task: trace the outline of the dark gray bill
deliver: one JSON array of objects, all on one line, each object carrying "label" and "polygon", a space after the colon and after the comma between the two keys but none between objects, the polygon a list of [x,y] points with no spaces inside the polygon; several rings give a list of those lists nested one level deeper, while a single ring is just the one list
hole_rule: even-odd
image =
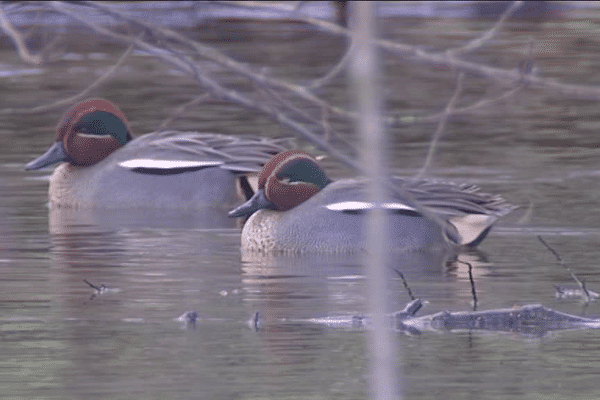
[{"label": "dark gray bill", "polygon": [[259,189],[248,201],[240,206],[229,212],[229,217],[246,217],[251,215],[255,212],[261,209],[277,209],[276,205],[267,199],[264,192],[264,189]]},{"label": "dark gray bill", "polygon": [[56,163],[59,162],[66,161],[68,157],[64,148],[62,141],[57,141],[42,155],[26,164],[25,169],[28,170],[37,170]]}]

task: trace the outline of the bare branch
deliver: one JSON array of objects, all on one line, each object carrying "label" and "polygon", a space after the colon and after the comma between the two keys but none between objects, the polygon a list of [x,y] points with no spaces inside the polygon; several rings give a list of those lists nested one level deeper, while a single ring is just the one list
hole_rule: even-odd
[{"label": "bare branch", "polygon": [[404,276],[404,275],[401,271],[397,269],[393,269],[393,271],[397,273],[401,279],[403,284],[403,285],[407,291],[408,294],[411,300],[415,300],[416,298],[413,294],[407,281]]},{"label": "bare branch", "polygon": [[206,93],[199,96],[194,97],[191,101],[187,102],[175,109],[173,113],[161,123],[158,129],[160,131],[164,130],[169,125],[177,118],[189,108],[189,107],[197,105],[206,101],[211,97],[211,93]]},{"label": "bare branch", "polygon": [[540,242],[553,254],[561,266],[567,270],[573,279],[579,286],[585,295],[586,302],[590,302],[591,298],[590,294],[586,288],[584,283],[578,279],[576,275],[572,271],[563,261],[561,255],[544,240],[539,234],[537,237]]},{"label": "bare branch", "polygon": [[340,73],[347,65],[353,52],[354,52],[353,45],[351,44],[344,55],[336,65],[330,69],[330,71],[322,77],[314,80],[311,84],[308,85],[308,88],[311,89],[319,88],[326,85]]},{"label": "bare branch", "polygon": [[[210,47],[190,39],[172,30],[147,23],[129,16],[125,13],[119,11],[104,3],[94,2],[85,3],[91,5],[108,13],[118,18],[134,23],[163,36],[167,39],[174,40],[191,48],[196,51],[198,56],[205,57],[216,63],[242,75],[257,83],[283,89],[309,102],[314,103],[320,107],[325,107],[330,108],[332,112],[341,115],[354,115],[343,109],[334,106],[312,94],[307,88],[274,78],[255,73],[246,66],[229,57],[225,56],[222,52]],[[61,6],[59,11],[63,11],[67,9]],[[82,22],[86,22],[79,19]]]},{"label": "bare branch", "polygon": [[[359,163],[328,144],[318,135],[312,132],[305,126],[290,118],[284,113],[268,105],[254,101],[248,97],[237,91],[225,88],[202,72],[199,66],[189,58],[157,46],[144,40],[140,37],[128,36],[103,27],[87,19],[79,13],[71,10],[69,6],[62,3],[53,2],[51,4],[55,10],[71,17],[91,28],[97,32],[120,41],[134,45],[174,66],[193,77],[195,81],[218,98],[224,99],[241,105],[249,109],[255,110],[267,115],[277,122],[291,129],[348,166],[358,171],[363,170]],[[257,74],[253,74],[257,81],[265,82],[264,78]],[[315,103],[328,106],[326,102],[319,100]],[[165,30],[159,29],[160,32],[172,33]],[[217,52],[211,48],[211,52]],[[180,35],[173,33],[176,37]]]},{"label": "bare branch", "polygon": [[[494,81],[504,83],[517,83],[522,80],[525,84],[543,89],[553,93],[565,95],[577,98],[584,98],[594,100],[600,100],[600,86],[595,86],[560,83],[553,79],[544,78],[529,74],[524,75],[518,70],[511,70],[488,66],[464,60],[446,52],[438,53],[427,52],[419,47],[386,40],[379,39],[374,42],[380,47],[405,58],[413,58],[420,62],[429,63],[437,67],[444,66],[483,76]],[[233,2],[218,2],[251,9],[266,9],[278,11],[284,13],[289,19],[302,21],[312,25],[332,34],[338,35],[349,36],[351,31],[334,23],[313,18],[294,11],[290,5],[258,2]]]},{"label": "bare branch", "polygon": [[422,177],[431,163],[437,144],[445,129],[446,123],[449,117],[453,112],[454,105],[460,96],[462,90],[462,86],[464,78],[464,74],[462,71],[458,76],[455,91],[448,103],[444,111],[443,115],[434,134],[430,143],[427,156],[423,166],[420,171],[416,174],[415,179],[418,179]]},{"label": "bare branch", "polygon": [[505,21],[519,8],[523,5],[523,1],[514,1],[505,11],[501,16],[493,27],[478,38],[471,41],[465,45],[461,47],[447,50],[446,53],[451,56],[455,56],[466,53],[471,52],[481,47],[487,43],[502,27]]},{"label": "bare branch", "polygon": [[6,34],[10,37],[14,44],[17,49],[19,56],[24,62],[35,65],[41,65],[43,62],[43,57],[39,54],[35,55],[31,54],[21,34],[17,31],[6,17],[6,16],[1,6],[0,9],[0,26]]},{"label": "bare branch", "polygon": [[473,301],[473,311],[477,311],[478,303],[477,293],[476,289],[475,282],[472,271],[473,267],[471,263],[465,261],[457,260],[456,260],[458,263],[465,264],[468,268],[469,281],[470,281],[472,295]]},{"label": "bare branch", "polygon": [[15,113],[22,114],[32,114],[45,112],[63,107],[67,105],[70,105],[77,101],[82,99],[112,76],[128,57],[133,50],[134,46],[132,43],[115,64],[110,68],[100,77],[90,85],[76,95],[48,104],[32,108],[20,109],[9,108],[0,110],[0,114],[11,114]]}]

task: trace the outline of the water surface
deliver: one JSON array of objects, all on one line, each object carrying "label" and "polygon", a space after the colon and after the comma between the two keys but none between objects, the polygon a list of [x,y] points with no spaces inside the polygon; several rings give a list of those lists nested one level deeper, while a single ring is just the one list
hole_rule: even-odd
[{"label": "water surface", "polygon": [[[54,128],[63,110],[35,115],[5,115],[0,121],[3,144],[0,148],[0,334],[2,396],[14,398],[321,398],[366,399],[369,380],[367,333],[363,328],[337,329],[307,322],[311,318],[365,313],[365,279],[360,256],[263,257],[239,252],[239,226],[204,227],[201,221],[174,215],[170,218],[74,215],[52,215],[47,209],[47,172],[23,172],[24,164],[45,150],[53,141]],[[585,306],[576,300],[556,300],[553,285],[576,285],[535,237],[542,234],[592,290],[600,291],[598,269],[600,230],[598,104],[527,88],[509,99],[450,120],[428,174],[439,178],[479,184],[486,191],[499,193],[521,208],[500,222],[477,253],[460,256],[473,264],[480,310],[536,303],[578,315],[600,317],[597,302]],[[407,398],[596,398],[600,335],[595,331],[571,331],[535,338],[515,334],[429,333],[418,336],[394,335],[400,352],[401,378]],[[543,76],[571,83],[597,85],[600,66],[596,25],[600,22],[600,12],[574,9],[566,19],[509,21],[495,40],[468,58],[500,67],[515,68],[527,55],[529,43],[533,42],[533,57]],[[266,67],[271,74],[295,82],[306,82],[327,72],[344,53],[345,41],[295,23],[213,21],[187,33],[250,65]],[[11,46],[1,47],[2,65],[0,108],[38,106],[75,94],[109,68],[125,50],[118,45],[74,39],[66,30],[64,55],[58,60],[34,69],[21,63]],[[173,69],[137,52],[110,81],[92,94],[116,101],[129,118],[135,135],[155,130],[179,105],[202,92]],[[443,109],[454,90],[454,71],[385,55],[387,107],[404,115],[430,115]],[[428,301],[421,313],[473,308],[467,267],[448,255],[413,255],[394,258],[394,267],[404,271],[414,294]],[[406,17],[380,20],[386,38],[438,50],[459,46],[492,26],[490,20]],[[292,134],[264,116],[218,101],[209,101],[183,114],[170,128],[278,137]],[[415,174],[424,161],[435,123],[397,127],[391,130],[392,170],[401,175]],[[505,90],[480,77],[467,75],[461,106]],[[402,308],[410,299],[399,277],[390,271],[389,311]],[[319,95],[341,105],[350,106],[343,74]],[[189,309],[197,311],[200,319],[193,328],[174,320]],[[323,163],[334,178],[353,175],[330,158]],[[112,289],[98,296],[83,280]],[[258,311],[261,318],[258,331],[248,322]],[[342,132],[349,141],[358,143],[349,127]],[[298,146],[317,153],[311,145],[299,140]]]}]

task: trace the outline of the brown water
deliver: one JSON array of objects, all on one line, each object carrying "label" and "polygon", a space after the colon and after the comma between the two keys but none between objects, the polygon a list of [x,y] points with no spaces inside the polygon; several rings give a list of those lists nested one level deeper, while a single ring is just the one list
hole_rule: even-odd
[{"label": "brown water", "polygon": [[[63,110],[31,116],[9,115],[0,119],[3,144],[0,148],[0,231],[0,395],[9,398],[103,399],[150,398],[183,398],[366,399],[369,380],[367,334],[363,329],[337,329],[309,323],[308,318],[357,314],[365,311],[365,281],[359,257],[261,257],[239,254],[239,228],[206,229],[181,218],[161,227],[148,220],[116,220],[108,214],[104,225],[52,226],[46,205],[48,172],[23,172],[23,165],[46,149],[53,140],[53,130]],[[467,256],[474,263],[480,310],[536,303],[578,315],[600,317],[599,304],[555,299],[553,284],[575,285],[535,236],[542,233],[591,290],[600,291],[599,135],[600,121],[597,102],[570,99],[527,88],[514,97],[472,114],[451,119],[428,174],[436,177],[476,183],[488,191],[500,193],[522,208],[503,220],[480,247],[482,254]],[[400,375],[407,398],[598,398],[600,334],[596,331],[569,331],[538,338],[507,334],[455,333],[396,336],[402,367]],[[572,83],[598,85],[600,68],[599,12],[575,11],[566,20],[510,22],[492,44],[468,57],[505,68],[516,67],[533,39],[534,57],[542,76]],[[343,41],[295,23],[213,23],[195,31],[198,38],[251,65],[268,66],[270,74],[303,83],[324,74],[344,52]],[[201,92],[185,78],[145,55],[130,57],[122,71],[92,95],[110,98],[122,106],[136,134],[152,131],[182,103]],[[123,48],[87,42],[89,37],[68,44],[69,56],[40,68],[38,73],[0,77],[0,108],[42,105],[75,94],[116,61]],[[454,72],[388,56],[386,60],[388,107],[403,113],[430,114],[443,110],[454,89]],[[426,259],[398,258],[394,265],[405,272],[413,293],[429,302],[420,313],[471,309],[471,290],[465,266],[432,256]],[[401,18],[381,21],[386,37],[439,50],[465,42],[491,26],[489,21]],[[183,115],[171,128],[288,137],[290,132],[260,115],[220,102],[209,102]],[[422,165],[435,124],[398,127],[391,132],[394,171],[406,175],[415,173]],[[502,90],[483,79],[467,75],[462,106]],[[401,309],[409,299],[400,280],[391,273],[390,310]],[[23,65],[11,47],[3,47],[0,69],[13,72],[34,69]],[[346,82],[343,76],[320,95],[346,105]],[[197,311],[200,318],[194,329],[174,320],[189,309]],[[325,165],[335,178],[352,174],[330,160]],[[113,289],[96,297],[84,280]],[[259,330],[247,324],[256,311],[262,316]],[[352,131],[346,136],[356,144]]]}]

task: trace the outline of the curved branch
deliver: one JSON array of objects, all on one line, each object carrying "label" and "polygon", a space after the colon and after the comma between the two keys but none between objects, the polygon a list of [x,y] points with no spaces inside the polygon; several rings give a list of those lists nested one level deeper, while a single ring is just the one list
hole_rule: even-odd
[{"label": "curved branch", "polygon": [[45,112],[63,107],[72,104],[77,101],[82,99],[99,86],[116,72],[116,71],[130,55],[134,47],[133,43],[128,48],[114,65],[100,77],[90,85],[77,94],[73,96],[57,101],[53,103],[31,108],[19,109],[9,108],[0,110],[0,114],[11,114],[15,113],[22,114],[32,114]]},{"label": "curved branch", "polygon": [[6,17],[6,16],[1,6],[0,9],[0,26],[5,33],[10,37],[14,44],[17,49],[20,58],[27,63],[35,65],[40,65],[43,63],[43,59],[40,54],[34,55],[29,51],[21,34],[17,31]]},{"label": "curved branch", "polygon": [[523,1],[514,1],[504,12],[497,21],[492,28],[476,39],[473,40],[461,47],[447,50],[446,53],[453,56],[466,53],[474,50],[481,47],[485,44],[499,31],[506,20],[519,8],[523,5]]},{"label": "curved branch", "polygon": [[440,120],[437,128],[431,140],[427,156],[425,161],[420,171],[416,174],[415,179],[420,179],[425,173],[432,161],[436,146],[445,129],[446,123],[448,119],[453,113],[454,106],[460,96],[464,79],[464,74],[462,71],[458,76],[455,90],[444,111],[443,116]]},{"label": "curved branch", "polygon": [[362,170],[360,164],[333,147],[320,137],[298,122],[290,118],[282,112],[274,109],[270,106],[256,102],[239,92],[225,88],[202,72],[197,64],[181,55],[175,56],[172,52],[156,46],[143,40],[139,37],[128,36],[103,27],[88,20],[79,14],[69,9],[62,3],[52,2],[53,8],[59,12],[69,16],[91,28],[95,31],[102,34],[136,46],[189,74],[199,84],[210,91],[215,96],[241,105],[249,109],[258,111],[268,116],[282,125],[288,127],[302,136],[346,165],[358,171]]},{"label": "curved branch", "polygon": [[[518,69],[511,70],[488,66],[463,60],[454,55],[445,52],[437,53],[428,52],[417,46],[413,46],[381,39],[375,41],[378,46],[400,56],[414,58],[419,61],[431,64],[437,67],[442,66],[461,70],[485,77],[492,80],[506,84],[515,84],[519,82],[555,93],[574,97],[595,100],[600,100],[600,87],[595,86],[560,83],[552,79],[539,77],[532,74],[524,76]],[[250,1],[246,2],[231,1],[233,2],[218,2],[222,4],[228,4],[251,9],[268,9],[284,13],[287,18],[310,24],[331,34],[346,36],[350,36],[349,30],[334,23],[310,17],[298,12],[290,5],[284,4],[276,4]]]}]

